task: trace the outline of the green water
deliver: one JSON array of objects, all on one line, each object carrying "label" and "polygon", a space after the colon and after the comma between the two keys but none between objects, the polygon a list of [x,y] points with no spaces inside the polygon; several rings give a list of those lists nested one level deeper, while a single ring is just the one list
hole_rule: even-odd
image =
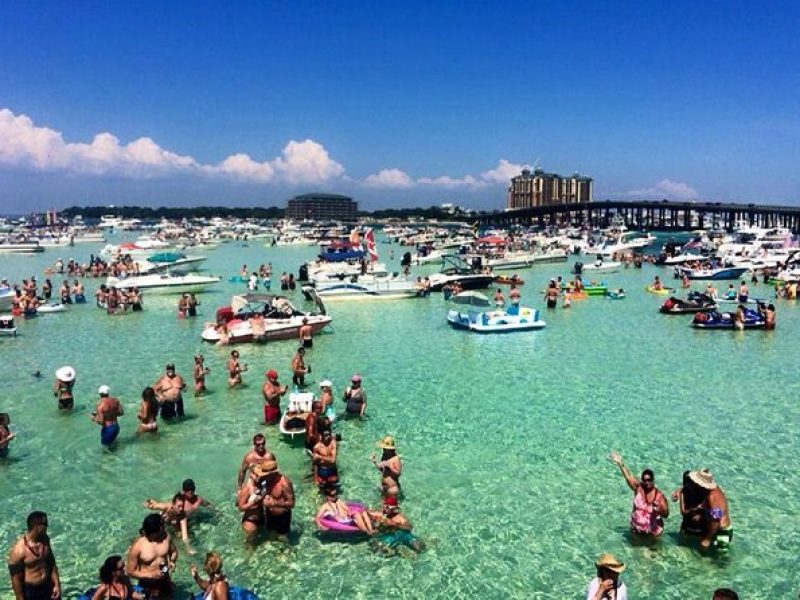
[{"label": "green water", "polygon": [[[395,434],[405,464],[403,509],[429,548],[416,558],[382,558],[365,544],[331,543],[316,536],[312,519],[319,502],[302,449],[286,445],[274,428],[266,429],[268,444],[296,488],[292,549],[269,543],[245,548],[233,499],[237,469],[254,433],[263,431],[260,389],[264,369],[277,368],[286,380],[295,345],[292,341],[237,347],[250,368],[244,389],[227,390],[224,363],[229,350],[201,343],[202,323],[240,287],[226,282],[245,262],[252,267],[271,260],[276,276],[313,255],[314,248],[266,248],[254,242],[246,249],[233,242],[209,253],[206,271],[225,276],[218,292],[204,293],[197,320],[177,320],[173,297],[145,296],[145,312],[112,318],[89,304],[19,323],[20,337],[0,340],[1,411],[9,412],[19,439],[11,442],[10,459],[0,466],[0,542],[6,549],[23,530],[25,517],[32,509],[46,510],[67,599],[95,582],[97,569],[107,555],[126,552],[146,513],[141,504],[148,497],[169,498],[187,476],[196,479],[199,493],[217,505],[214,515],[192,525],[196,558],[180,557],[176,581],[190,590],[189,565],[211,548],[222,552],[230,579],[267,597],[418,598],[485,597],[582,598],[597,554],[611,551],[629,565],[624,575],[632,598],[709,598],[715,586],[732,586],[747,598],[791,598],[798,588],[796,551],[800,540],[796,425],[800,420],[796,378],[792,373],[800,316],[794,303],[779,302],[776,332],[697,332],[688,326],[690,317],[667,317],[655,312],[663,298],[643,292],[656,273],[669,280],[669,272],[650,267],[605,276],[611,284],[630,291],[626,300],[577,300],[570,310],[543,311],[545,331],[484,337],[450,329],[445,322],[446,304],[438,294],[428,299],[328,304],[334,328],[316,339],[307,361],[314,367],[310,380],[333,379],[337,399],[353,371],[361,372],[369,398],[368,421],[340,423],[340,470],[346,497],[379,505],[378,474],[368,460],[381,436]],[[669,494],[685,469],[709,466],[727,493],[736,534],[727,556],[703,556],[677,538],[680,516],[675,504],[663,539],[651,546],[633,546],[627,531],[632,496],[613,465],[604,458],[615,448],[635,471],[653,467],[659,487]],[[162,426],[157,438],[135,439],[136,414],[141,388],[154,382],[169,361],[189,380],[193,355],[200,350],[206,355],[211,393],[200,400],[187,396],[187,420]],[[127,407],[117,451],[107,453],[99,444],[99,428],[88,420],[99,384],[108,384]],[[0,256],[0,273],[16,280],[42,270],[60,254],[85,260],[96,247],[85,246],[32,257]],[[58,414],[50,389],[54,369],[69,363],[78,370],[76,409],[69,415]],[[569,272],[565,264],[524,270],[523,305],[543,308],[540,292],[549,277]],[[0,579],[0,598],[11,597],[7,576]],[[40,382],[29,374],[37,369],[46,375]],[[99,284],[87,279],[89,294]]]}]

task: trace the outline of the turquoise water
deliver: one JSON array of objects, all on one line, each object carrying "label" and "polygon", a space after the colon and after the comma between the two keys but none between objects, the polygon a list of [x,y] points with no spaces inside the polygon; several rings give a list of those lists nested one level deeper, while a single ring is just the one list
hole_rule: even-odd
[{"label": "turquoise water", "polygon": [[[67,598],[95,582],[97,569],[108,554],[125,553],[147,512],[141,506],[146,497],[169,498],[186,476],[196,479],[199,493],[217,505],[213,515],[191,526],[198,556],[179,559],[177,581],[186,591],[191,587],[189,565],[211,548],[222,552],[230,579],[267,597],[419,598],[484,597],[582,598],[600,552],[612,552],[629,565],[624,577],[633,598],[707,598],[717,586],[732,586],[747,598],[790,597],[799,589],[795,552],[800,541],[796,424],[800,417],[796,379],[791,373],[800,319],[795,303],[778,303],[778,329],[772,332],[711,332],[691,330],[688,317],[667,317],[655,312],[663,299],[642,290],[656,273],[670,279],[669,272],[652,267],[607,275],[606,280],[629,291],[627,300],[577,300],[570,310],[542,310],[548,328],[538,332],[483,337],[449,329],[444,319],[448,307],[438,294],[428,299],[375,302],[329,302],[333,330],[317,337],[307,360],[314,368],[310,380],[333,379],[337,399],[353,371],[361,372],[369,397],[368,421],[340,423],[340,470],[346,497],[379,505],[378,474],[368,460],[381,436],[395,434],[405,464],[403,509],[429,548],[416,558],[382,558],[365,544],[331,543],[316,536],[312,519],[319,503],[302,449],[286,445],[274,428],[267,429],[268,444],[296,487],[292,548],[266,543],[252,549],[245,547],[233,498],[237,469],[254,433],[263,430],[260,388],[264,370],[277,367],[285,381],[295,344],[290,341],[237,347],[250,368],[244,389],[227,390],[224,365],[229,350],[201,343],[201,326],[240,286],[226,282],[245,262],[252,267],[271,260],[276,276],[312,256],[315,248],[265,248],[255,242],[245,249],[233,242],[209,253],[206,271],[225,276],[218,291],[202,294],[201,317],[177,321],[174,298],[145,297],[145,312],[112,318],[89,304],[19,323],[20,337],[0,340],[1,411],[9,412],[19,439],[11,442],[10,460],[0,466],[0,541],[5,549],[24,529],[25,516],[33,509],[46,510]],[[703,556],[677,539],[680,516],[675,504],[663,539],[651,546],[633,546],[627,531],[632,496],[606,454],[618,449],[636,474],[648,466],[655,470],[658,486],[669,494],[685,469],[709,466],[728,495],[736,536],[727,556]],[[190,380],[192,357],[199,350],[206,356],[211,393],[200,400],[187,396],[187,420],[162,426],[158,438],[135,439],[136,414],[141,388],[152,383],[170,361]],[[100,448],[98,427],[89,421],[99,384],[108,384],[126,406],[119,447],[113,454]],[[16,280],[34,273],[38,275],[60,254],[85,260],[96,247],[85,246],[32,257],[0,256],[0,273]],[[59,415],[50,390],[52,371],[68,363],[78,371],[76,411]],[[524,270],[523,304],[543,308],[540,293],[549,277],[569,272],[565,263]],[[0,598],[11,597],[7,577],[0,578]],[[41,381],[29,375],[37,369],[46,375]],[[90,294],[99,282],[87,280]]]}]

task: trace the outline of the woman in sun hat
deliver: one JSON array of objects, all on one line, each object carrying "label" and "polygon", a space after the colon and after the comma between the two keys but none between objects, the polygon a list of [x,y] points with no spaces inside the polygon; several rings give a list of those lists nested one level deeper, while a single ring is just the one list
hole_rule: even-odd
[{"label": "woman in sun hat", "polygon": [[345,389],[343,400],[346,402],[346,413],[349,415],[355,415],[363,417],[367,406],[367,396],[365,391],[362,386],[362,377],[357,373],[351,377],[351,386]]},{"label": "woman in sun hat", "polygon": [[58,408],[61,410],[69,410],[73,408],[74,402],[73,389],[75,381],[76,373],[74,368],[70,366],[64,366],[55,371],[56,380],[53,387],[54,396],[58,399]]},{"label": "woman in sun hat", "polygon": [[400,481],[399,480],[402,473],[402,463],[400,457],[397,453],[395,440],[393,436],[387,435],[378,443],[378,447],[382,449],[382,456],[380,461],[377,461],[375,455],[371,456],[374,465],[382,473],[381,486],[384,497],[398,497],[401,491]]},{"label": "woman in sun hat", "polygon": [[613,554],[605,553],[599,556],[595,564],[597,571],[596,577],[592,579],[588,587],[586,595],[586,600],[627,600],[627,589],[624,583],[619,580],[619,576],[625,569],[625,564],[617,559]]},{"label": "woman in sun hat", "polygon": [[729,513],[726,495],[716,482],[710,470],[706,469],[690,471],[689,477],[696,485],[708,491],[705,504],[707,526],[700,543],[701,549],[708,549],[713,545],[720,549],[727,549],[733,538],[733,530]]}]

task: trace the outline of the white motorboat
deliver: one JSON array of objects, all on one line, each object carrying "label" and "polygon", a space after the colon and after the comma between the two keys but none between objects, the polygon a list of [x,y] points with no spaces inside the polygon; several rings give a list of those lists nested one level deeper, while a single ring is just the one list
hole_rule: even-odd
[{"label": "white motorboat", "polygon": [[613,273],[619,271],[622,267],[622,263],[615,261],[605,261],[598,259],[594,263],[586,264],[582,264],[580,268],[577,267],[580,263],[576,263],[573,271],[578,274],[583,273],[589,274],[608,273]]},{"label": "white motorboat", "polygon": [[[230,305],[217,309],[216,323],[208,323],[202,333],[202,339],[208,342],[217,343],[223,339],[222,326],[230,344],[270,341],[288,339],[299,340],[299,328],[306,322],[312,327],[312,333],[318,333],[332,322],[332,318],[326,314],[325,307],[321,300],[313,294],[313,297],[321,313],[309,313],[298,310],[284,297],[265,294],[248,294],[233,297]],[[263,316],[263,332],[259,323],[254,330],[251,318],[256,314]]]},{"label": "white motorboat", "polygon": [[154,294],[173,294],[191,292],[200,292],[211,286],[220,282],[220,277],[194,274],[160,273],[162,274],[143,275],[123,278],[109,277],[106,281],[107,287],[126,288],[135,287],[142,291]]},{"label": "white motorboat", "polygon": [[27,254],[43,252],[46,249],[36,241],[30,242],[16,242],[5,239],[0,241],[0,254],[15,253],[20,253]]},{"label": "white motorboat", "polygon": [[204,256],[187,256],[183,254],[175,252],[163,252],[154,254],[143,260],[136,260],[140,274],[148,274],[164,272],[174,270],[184,272],[192,272],[197,270],[206,259]]},{"label": "white motorboat", "polygon": [[495,276],[492,272],[485,273],[474,268],[459,256],[455,255],[444,255],[443,260],[444,266],[440,272],[429,275],[430,289],[433,291],[441,291],[445,285],[457,283],[464,290],[469,290],[487,288],[493,284]]},{"label": "white motorboat", "polygon": [[412,298],[421,296],[422,290],[418,283],[396,275],[386,277],[366,276],[355,276],[342,281],[337,280],[324,283],[317,283],[315,287],[305,286],[301,289],[307,298],[311,299],[310,293],[314,290],[320,298],[334,300],[356,300]]},{"label": "white motorboat", "polygon": [[[362,264],[358,262],[328,262],[319,260],[310,262],[305,264],[308,280],[314,285],[323,284],[328,282],[343,281],[354,276],[361,276],[363,271]],[[367,262],[366,275],[370,275],[378,277],[387,275],[386,264],[378,262]]]}]

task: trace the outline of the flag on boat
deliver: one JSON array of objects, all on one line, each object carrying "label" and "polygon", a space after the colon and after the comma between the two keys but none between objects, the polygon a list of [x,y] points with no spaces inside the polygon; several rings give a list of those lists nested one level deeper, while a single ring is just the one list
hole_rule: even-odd
[{"label": "flag on boat", "polygon": [[684,251],[692,249],[701,248],[703,247],[702,237],[698,236],[693,239],[683,246],[681,250]]},{"label": "flag on boat", "polygon": [[368,228],[366,232],[365,237],[367,248],[371,261],[374,262],[378,260],[378,254],[376,248],[376,244],[372,228]]}]

